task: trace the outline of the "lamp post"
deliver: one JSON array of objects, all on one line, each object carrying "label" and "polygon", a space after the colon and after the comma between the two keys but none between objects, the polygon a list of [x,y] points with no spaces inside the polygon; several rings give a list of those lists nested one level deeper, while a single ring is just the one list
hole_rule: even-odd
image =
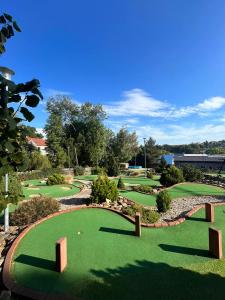
[{"label": "lamp post", "polygon": [[[8,68],[4,67],[0,67],[0,72],[5,79],[10,80],[11,78],[11,76],[15,74],[14,71]],[[4,211],[4,232],[7,233],[9,228],[9,208],[7,203],[5,210]],[[7,199],[8,195],[8,173],[6,173],[4,177],[5,177],[4,184],[5,182],[5,199]],[[8,87],[6,84],[5,89],[7,93],[8,91]]]},{"label": "lamp post", "polygon": [[146,163],[146,138],[143,138],[144,142],[144,148],[145,162],[145,178],[147,178],[147,174]]}]

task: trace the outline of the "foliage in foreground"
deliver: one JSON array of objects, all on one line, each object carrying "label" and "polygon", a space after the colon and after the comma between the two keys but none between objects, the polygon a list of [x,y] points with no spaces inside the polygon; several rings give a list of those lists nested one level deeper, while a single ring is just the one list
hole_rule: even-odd
[{"label": "foliage in foreground", "polygon": [[172,167],[167,167],[162,173],[160,179],[160,183],[164,186],[168,187],[173,185],[184,181],[182,170],[181,170],[174,166],[170,166]]},{"label": "foliage in foreground", "polygon": [[59,205],[58,201],[52,198],[44,197],[37,197],[25,202],[21,203],[14,213],[10,216],[10,220],[12,225],[21,226],[27,225],[35,222],[51,214],[59,211]]},{"label": "foliage in foreground", "polygon": [[112,201],[116,201],[118,198],[118,191],[115,182],[109,180],[107,176],[101,175],[93,182],[91,195],[90,200],[93,203],[97,203],[99,204],[105,202],[107,198],[108,199]]},{"label": "foliage in foreground", "polygon": [[172,201],[170,196],[168,192],[165,190],[161,191],[157,196],[156,201],[157,208],[159,212],[165,212],[170,209],[171,201]]},{"label": "foliage in foreground", "polygon": [[141,214],[141,219],[142,223],[150,223],[148,224],[156,223],[159,219],[160,216],[158,212],[148,209],[144,208],[142,205],[135,203],[136,204],[132,204],[132,205],[125,208],[123,208],[122,212],[127,215],[132,216],[130,217],[135,217],[136,212],[140,212]]},{"label": "foliage in foreground", "polygon": [[50,176],[49,176],[46,183],[48,185],[54,185],[63,184],[65,183],[65,179],[63,175],[59,174],[54,174]]},{"label": "foliage in foreground", "polygon": [[4,177],[0,177],[0,210],[4,209],[8,203],[12,203],[16,204],[18,201],[22,199],[23,195],[21,182],[20,181],[16,175],[10,174],[9,177],[9,183],[8,185],[9,189],[8,196],[9,197],[5,198],[5,184]]}]

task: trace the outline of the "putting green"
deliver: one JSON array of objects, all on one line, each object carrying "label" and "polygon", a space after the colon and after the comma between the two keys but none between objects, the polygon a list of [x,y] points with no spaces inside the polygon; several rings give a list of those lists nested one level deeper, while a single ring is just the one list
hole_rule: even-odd
[{"label": "putting green", "polygon": [[46,196],[58,198],[57,197],[71,196],[78,193],[81,190],[74,184],[78,185],[77,183],[73,184],[65,184],[59,185],[47,186],[45,182],[42,182],[42,180],[28,180],[30,181],[25,181],[24,184],[28,184],[31,186],[25,187],[27,186],[23,186],[23,193],[25,197],[25,199],[30,199],[36,195],[37,196],[41,195]]},{"label": "putting green", "polygon": [[[200,299],[222,299],[225,291],[225,260],[219,261],[208,256],[208,228],[210,224],[204,221],[204,210],[202,209],[183,224],[173,227],[154,229],[142,228],[142,238],[133,237],[134,225],[115,213],[98,209],[83,209],[52,218],[33,228],[21,241],[15,253],[11,272],[18,284],[46,294],[55,294],[60,295],[67,294],[89,300],[98,300],[105,299],[110,300],[121,299],[125,300],[152,299],[169,299],[173,300]],[[55,247],[56,240],[65,235],[68,239],[68,266],[64,273],[60,274],[54,271]],[[225,233],[224,208],[220,206],[215,209],[215,222],[214,226],[220,229]],[[223,239],[223,247],[225,247],[225,239]]]},{"label": "putting green", "polygon": [[[204,184],[188,183],[184,183],[172,187],[172,188],[167,189],[172,199],[195,196],[219,196],[224,195],[225,197],[225,190],[221,188],[214,186]],[[155,206],[156,195],[146,195],[141,193],[130,191],[120,191],[121,195],[142,205],[149,206]]]}]

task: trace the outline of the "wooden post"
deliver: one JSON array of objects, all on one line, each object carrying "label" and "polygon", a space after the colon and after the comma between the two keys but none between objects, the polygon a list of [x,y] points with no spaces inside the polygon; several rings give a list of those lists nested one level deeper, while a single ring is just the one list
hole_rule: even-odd
[{"label": "wooden post", "polygon": [[213,223],[214,221],[214,208],[213,204],[209,203],[206,203],[205,206],[205,216],[207,221]]},{"label": "wooden post", "polygon": [[222,246],[222,234],[221,230],[213,229],[214,228],[209,228],[209,251],[212,256],[217,258],[220,259],[223,257]]},{"label": "wooden post", "polygon": [[141,237],[141,216],[139,212],[137,212],[135,216],[135,235],[139,237]]},{"label": "wooden post", "polygon": [[60,273],[64,271],[67,265],[67,238],[65,237],[61,237],[56,243],[56,268],[57,272],[61,272]]}]

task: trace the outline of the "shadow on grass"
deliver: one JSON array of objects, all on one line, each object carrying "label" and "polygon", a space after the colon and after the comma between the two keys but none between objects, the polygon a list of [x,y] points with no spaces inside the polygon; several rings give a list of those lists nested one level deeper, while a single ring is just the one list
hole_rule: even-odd
[{"label": "shadow on grass", "polygon": [[207,222],[207,221],[203,216],[202,218],[198,217],[187,217],[187,220],[194,221]]},{"label": "shadow on grass", "polygon": [[134,231],[125,230],[112,228],[104,227],[100,227],[99,231],[104,232],[117,234],[126,235],[134,235]]},{"label": "shadow on grass", "polygon": [[22,254],[15,259],[15,262],[32,266],[33,267],[35,267],[45,269],[52,271],[55,271],[56,269],[56,265],[54,261],[49,260],[41,258],[28,255]]},{"label": "shadow on grass", "polygon": [[164,244],[159,244],[159,246],[162,250],[170,252],[184,254],[188,255],[192,255],[206,257],[210,257],[209,252],[208,250],[199,249],[187,247],[179,246]]}]

